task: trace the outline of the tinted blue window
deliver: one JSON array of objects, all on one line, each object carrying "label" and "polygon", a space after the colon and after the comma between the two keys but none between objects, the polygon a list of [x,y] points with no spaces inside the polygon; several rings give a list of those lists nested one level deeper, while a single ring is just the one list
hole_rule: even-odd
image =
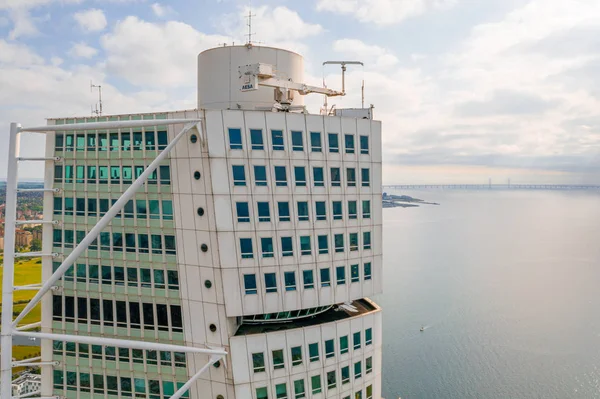
[{"label": "tinted blue window", "polygon": [[324,287],[328,287],[331,285],[330,274],[330,269],[328,268],[322,268],[321,270],[320,268],[321,286]]},{"label": "tinted blue window", "polygon": [[274,152],[279,150],[282,151],[284,150],[284,145],[283,132],[280,130],[273,130],[271,131],[272,135],[272,144]]},{"label": "tinted blue window", "polygon": [[349,154],[354,154],[355,152],[354,135],[348,134],[346,134],[345,137],[345,152]]},{"label": "tinted blue window", "polygon": [[285,287],[286,291],[295,291],[296,289],[296,283],[295,272],[286,272],[284,273],[284,277]]},{"label": "tinted blue window", "polygon": [[229,137],[230,149],[234,150],[235,149],[243,149],[242,143],[241,130],[237,128],[229,128]]},{"label": "tinted blue window", "polygon": [[314,288],[314,278],[313,271],[311,270],[304,270],[303,273],[303,277],[304,289],[310,289]]},{"label": "tinted blue window", "polygon": [[300,243],[301,255],[310,255],[311,253],[311,243],[310,236],[301,236],[300,239]]},{"label": "tinted blue window", "polygon": [[318,236],[318,246],[319,254],[327,254],[328,252],[328,236],[326,235],[322,235]]},{"label": "tinted blue window", "polygon": [[237,202],[236,204],[237,218],[238,222],[250,222],[249,211],[249,207],[247,202]]},{"label": "tinted blue window", "polygon": [[274,257],[273,248],[273,242],[272,238],[268,237],[262,237],[261,239],[261,243],[262,257],[265,258],[270,258]]},{"label": "tinted blue window", "polygon": [[353,265],[351,265],[351,282],[359,282],[360,275],[359,272],[359,265],[357,264]]},{"label": "tinted blue window", "polygon": [[297,203],[298,215],[298,220],[301,221],[308,221],[309,219],[308,202],[304,201],[300,201]]},{"label": "tinted blue window", "polygon": [[368,136],[360,136],[360,146],[361,154],[369,154],[369,143]]},{"label": "tinted blue window", "polygon": [[252,239],[250,238],[240,238],[240,242],[241,254],[242,258],[246,259],[250,259],[253,258]]},{"label": "tinted blue window", "polygon": [[245,176],[245,170],[244,165],[233,165],[232,168],[232,172],[233,176],[234,186],[244,186],[246,185]]},{"label": "tinted blue window", "polygon": [[264,150],[263,135],[262,130],[260,129],[251,129],[250,132],[251,144],[252,150]]},{"label": "tinted blue window", "polygon": [[316,219],[319,220],[326,220],[326,203],[323,201],[317,201],[315,202],[316,212]]},{"label": "tinted blue window", "polygon": [[267,184],[266,167],[261,165],[255,165],[254,167],[255,185],[258,186],[267,186]]},{"label": "tinted blue window", "polygon": [[321,132],[312,132],[310,133],[311,145],[311,151],[314,152],[322,152]]},{"label": "tinted blue window", "polygon": [[332,205],[333,207],[333,219],[336,220],[342,220],[343,216],[342,202],[340,201],[333,201]]},{"label": "tinted blue window", "polygon": [[371,266],[371,262],[366,262],[364,265],[364,280],[371,280],[372,276]]},{"label": "tinted blue window", "polygon": [[276,186],[287,186],[286,166],[275,166],[274,169],[275,170]]},{"label": "tinted blue window", "polygon": [[303,136],[301,131],[293,131],[291,132],[292,142],[292,150],[295,151],[303,151]]},{"label": "tinted blue window", "polygon": [[279,220],[280,222],[289,221],[290,221],[290,214],[289,203],[287,202],[278,202],[278,206]]},{"label": "tinted blue window", "polygon": [[245,293],[248,294],[257,294],[257,287],[256,278],[255,274],[245,274],[244,277],[244,281]]},{"label": "tinted blue window", "polygon": [[330,133],[328,134],[329,148],[329,152],[332,153],[339,153],[339,145],[338,134],[336,133]]},{"label": "tinted blue window", "polygon": [[323,168],[321,167],[314,167],[313,170],[314,187],[323,187],[324,185],[324,175]]},{"label": "tinted blue window", "polygon": [[294,169],[295,178],[295,182],[296,186],[306,186],[306,178],[305,167],[301,166],[295,166]]},{"label": "tinted blue window", "polygon": [[282,256],[286,257],[287,256],[293,256],[293,242],[292,237],[281,237],[282,252]]},{"label": "tinted blue window", "polygon": [[347,168],[346,171],[347,179],[347,183],[348,187],[355,187],[356,185],[356,172],[355,168]]},{"label": "tinted blue window", "polygon": [[345,272],[345,266],[339,266],[337,267],[336,268],[336,282],[338,285],[342,285],[345,284],[346,277]]},{"label": "tinted blue window", "polygon": [[361,177],[362,185],[363,187],[367,187],[370,186],[370,176],[369,169],[367,168],[362,168],[361,171]]},{"label": "tinted blue window", "polygon": [[340,168],[335,167],[330,169],[331,175],[331,186],[336,187],[340,187],[341,185],[341,179],[340,172]]},{"label": "tinted blue window", "polygon": [[277,288],[276,275],[275,273],[265,273],[264,277],[265,281],[266,292],[269,293],[277,292]]},{"label": "tinted blue window", "polygon": [[267,202],[258,202],[257,205],[259,222],[270,222],[270,216],[269,203]]}]

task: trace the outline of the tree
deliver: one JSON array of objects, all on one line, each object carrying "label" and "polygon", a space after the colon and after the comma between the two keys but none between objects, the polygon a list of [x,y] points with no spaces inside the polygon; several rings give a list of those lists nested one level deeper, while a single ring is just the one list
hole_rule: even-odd
[{"label": "tree", "polygon": [[42,244],[41,240],[37,239],[33,239],[31,243],[31,245],[30,250],[33,252],[37,252],[42,250]]}]

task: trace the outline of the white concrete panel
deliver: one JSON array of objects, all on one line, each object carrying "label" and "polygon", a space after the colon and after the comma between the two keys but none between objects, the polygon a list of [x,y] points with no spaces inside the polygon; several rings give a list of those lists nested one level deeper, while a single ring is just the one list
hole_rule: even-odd
[{"label": "white concrete panel", "polygon": [[210,157],[224,157],[226,153],[225,140],[223,133],[223,123],[221,111],[206,111],[206,135],[208,143],[208,149]]},{"label": "white concrete panel", "polygon": [[211,177],[212,186],[212,190],[214,194],[230,194],[230,180],[231,168],[227,168],[227,161],[223,158],[210,158],[210,167],[212,178]]},{"label": "white concrete panel", "polygon": [[243,283],[240,279],[238,269],[222,269],[223,280],[227,283],[224,292],[224,300],[228,317],[238,316],[243,314],[242,305]]},{"label": "white concrete panel", "polygon": [[234,234],[230,232],[217,232],[219,247],[220,263],[223,268],[230,267],[237,267],[239,254],[238,244],[235,240]]},{"label": "white concrete panel", "polygon": [[216,223],[216,228],[220,231],[233,231],[233,218],[232,209],[235,209],[235,204],[232,205],[230,195],[213,195],[214,203],[214,211]]}]

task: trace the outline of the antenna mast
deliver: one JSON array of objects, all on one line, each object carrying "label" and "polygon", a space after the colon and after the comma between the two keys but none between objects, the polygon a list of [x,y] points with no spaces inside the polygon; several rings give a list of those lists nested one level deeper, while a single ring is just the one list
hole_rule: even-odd
[{"label": "antenna mast", "polygon": [[[99,98],[99,102],[96,106],[95,110],[92,109],[92,113],[97,115],[95,116],[102,116],[103,111],[102,96],[102,86],[100,85],[94,85],[92,81],[90,81],[90,90],[93,91],[94,87],[98,89]],[[98,110],[98,106],[99,104],[99,108]]]},{"label": "antenna mast", "polygon": [[248,27],[248,32],[247,37],[248,35],[248,40],[246,44],[249,46],[252,46],[252,35],[253,37],[252,28],[252,17],[255,16],[256,16],[256,14],[252,14],[251,9],[249,9],[247,19],[248,17],[248,21],[247,25]]}]

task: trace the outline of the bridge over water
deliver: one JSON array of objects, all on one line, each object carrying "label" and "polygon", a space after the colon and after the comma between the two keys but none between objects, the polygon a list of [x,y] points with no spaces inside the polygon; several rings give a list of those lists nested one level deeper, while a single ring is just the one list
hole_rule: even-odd
[{"label": "bridge over water", "polygon": [[383,185],[383,189],[396,189],[400,190],[421,189],[451,189],[474,190],[596,190],[600,191],[600,185],[554,184],[423,184],[419,185]]}]

